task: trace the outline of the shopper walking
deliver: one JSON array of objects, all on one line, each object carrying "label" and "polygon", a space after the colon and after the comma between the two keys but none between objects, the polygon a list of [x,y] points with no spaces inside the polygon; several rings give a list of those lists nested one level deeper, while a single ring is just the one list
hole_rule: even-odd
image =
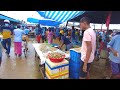
[{"label": "shopper walking", "polygon": [[10,55],[8,54],[10,54],[11,40],[11,35],[13,31],[13,30],[10,26],[10,21],[8,20],[4,20],[4,24],[1,28],[0,32],[2,33],[3,37],[3,39],[2,44],[4,48],[6,51],[7,56],[10,57]]},{"label": "shopper walking", "polygon": [[15,28],[13,34],[14,32],[14,50],[16,57],[18,54],[19,58],[22,54],[22,34],[24,34],[24,32],[21,28],[20,30],[20,25],[18,25],[16,30]]}]

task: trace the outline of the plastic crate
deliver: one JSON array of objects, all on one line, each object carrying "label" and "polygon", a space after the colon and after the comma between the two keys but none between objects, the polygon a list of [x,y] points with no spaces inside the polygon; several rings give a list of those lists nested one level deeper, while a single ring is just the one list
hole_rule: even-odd
[{"label": "plastic crate", "polygon": [[75,72],[76,73],[80,72],[80,62],[78,62],[70,61],[69,64],[69,71],[73,72],[74,73]]},{"label": "plastic crate", "polygon": [[79,79],[80,75],[80,73],[71,72],[70,70],[69,74],[69,78],[72,79]]},{"label": "plastic crate", "polygon": [[79,62],[80,60],[81,54],[72,50],[70,50],[70,58],[72,61]]}]

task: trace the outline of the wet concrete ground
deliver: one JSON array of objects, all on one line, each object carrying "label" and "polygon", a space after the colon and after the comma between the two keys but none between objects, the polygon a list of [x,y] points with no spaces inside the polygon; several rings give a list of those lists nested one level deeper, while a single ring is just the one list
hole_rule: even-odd
[{"label": "wet concrete ground", "polygon": [[29,42],[28,46],[29,48],[28,55],[27,53],[27,57],[26,59],[23,53],[21,57],[16,57],[14,54],[14,50],[13,43],[12,43],[10,56],[9,58],[7,57],[4,49],[3,48],[3,53],[2,64],[0,70],[0,78],[5,79],[37,79],[44,78],[42,77],[40,72],[38,72],[39,70],[39,60],[37,59],[35,59],[35,55],[33,45],[32,47],[32,42]]},{"label": "wet concrete ground", "polygon": [[[13,41],[12,43],[10,56],[12,57],[8,58],[5,53],[5,52],[4,48],[2,52],[3,53],[2,60],[2,64],[0,68],[0,78],[3,79],[43,79],[43,77],[40,71],[39,70],[39,59],[37,58],[35,58],[35,54],[34,49],[32,45],[33,42],[35,42],[34,39],[31,39],[31,40],[28,45],[29,51],[28,50],[27,60],[24,55],[23,53],[21,57],[16,57],[14,54],[14,50]],[[105,60],[102,59],[98,61],[94,61],[94,63],[92,65],[90,74],[90,78],[93,79],[102,79],[107,76],[110,76],[110,72],[106,65]]]}]

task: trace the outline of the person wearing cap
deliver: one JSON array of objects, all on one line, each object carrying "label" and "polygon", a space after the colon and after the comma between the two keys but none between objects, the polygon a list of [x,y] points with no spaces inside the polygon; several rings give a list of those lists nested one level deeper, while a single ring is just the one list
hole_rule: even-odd
[{"label": "person wearing cap", "polygon": [[61,36],[64,34],[64,30],[62,28],[59,33],[60,33],[59,40],[60,41],[61,40]]},{"label": "person wearing cap", "polygon": [[2,33],[3,37],[3,39],[2,44],[4,48],[6,51],[7,56],[10,57],[10,55],[8,54],[10,54],[11,40],[11,36],[13,31],[11,27],[10,26],[10,21],[8,20],[4,20],[4,25],[1,27],[0,32]]}]

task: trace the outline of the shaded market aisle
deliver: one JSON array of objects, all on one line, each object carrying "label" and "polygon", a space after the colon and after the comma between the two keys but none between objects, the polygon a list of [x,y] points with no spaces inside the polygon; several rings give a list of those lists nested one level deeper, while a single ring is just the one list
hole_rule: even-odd
[{"label": "shaded market aisle", "polygon": [[[14,50],[13,43],[12,41],[11,51],[10,55],[12,56],[10,58],[6,57],[5,51],[3,48],[3,56],[2,60],[3,58],[2,64],[0,68],[0,78],[5,79],[43,79],[43,77],[40,71],[39,70],[39,59],[37,58],[35,58],[35,52],[33,47],[32,44],[34,42],[33,39],[29,42],[28,47],[29,45],[29,51],[27,57],[28,55],[27,60],[24,56],[24,55],[23,53],[21,57],[18,57],[14,56]],[[92,65],[90,74],[90,78],[93,79],[103,79],[105,75],[106,76],[109,76],[110,74],[109,70],[104,66],[106,66],[105,64],[105,60],[100,60],[98,61],[94,61],[94,63]],[[59,41],[54,41],[54,43],[61,44],[57,42]],[[64,45],[63,50],[65,47]]]},{"label": "shaded market aisle", "polygon": [[8,58],[5,53],[5,51],[3,48],[3,56],[2,61],[3,59],[2,64],[0,70],[0,78],[5,79],[39,79],[43,78],[40,72],[39,71],[39,60],[34,58],[36,57],[34,56],[35,54],[34,49],[32,45],[32,42],[29,42],[28,48],[29,46],[29,51],[27,57],[28,55],[27,60],[24,56],[24,55],[23,53],[21,57],[18,57],[14,56],[14,50],[13,43],[12,43],[10,56],[12,57]]}]

